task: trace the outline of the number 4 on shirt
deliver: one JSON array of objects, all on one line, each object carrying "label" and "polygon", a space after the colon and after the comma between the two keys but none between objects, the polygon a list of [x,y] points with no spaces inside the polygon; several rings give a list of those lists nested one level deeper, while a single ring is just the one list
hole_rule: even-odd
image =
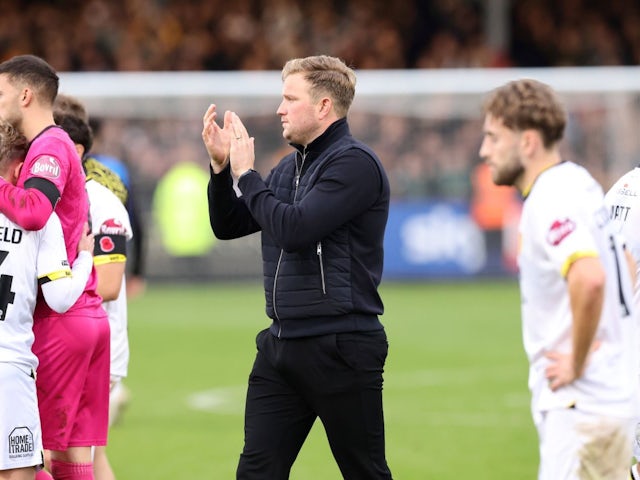
[{"label": "number 4 on shirt", "polygon": [[[15,293],[11,291],[13,276],[9,275],[2,274],[0,277],[0,321],[4,321],[6,316],[7,308],[10,303],[13,304],[15,297]],[[4,261],[9,253],[8,251],[0,250],[0,266]]]}]

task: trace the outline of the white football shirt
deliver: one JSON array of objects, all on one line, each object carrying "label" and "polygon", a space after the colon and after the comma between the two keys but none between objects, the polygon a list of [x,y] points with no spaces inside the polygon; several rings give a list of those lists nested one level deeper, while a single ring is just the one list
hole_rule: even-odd
[{"label": "white football shirt", "polygon": [[[94,261],[95,265],[115,262],[122,262],[126,261],[125,250],[125,241],[132,239],[132,230],[128,213],[121,201],[111,190],[94,180],[87,180],[86,187],[90,204],[90,212],[92,227],[92,232],[96,237],[96,249],[94,253]],[[127,327],[127,303],[125,278],[123,279],[119,295],[115,300],[102,303],[108,315],[111,332],[111,376],[123,378],[127,375],[129,356],[129,347]]]},{"label": "white football shirt", "polygon": [[[640,278],[640,168],[636,167],[622,176],[610,189],[605,196],[605,202],[609,210],[609,214],[615,230],[623,235],[627,247],[637,261],[637,270],[639,280]],[[638,283],[635,288],[634,299],[635,303],[640,309],[640,286]]]},{"label": "white football shirt", "polygon": [[[521,300],[524,345],[530,363],[529,386],[532,392],[532,408],[534,413],[573,405],[583,411],[621,417],[635,416],[638,412],[638,390],[635,378],[637,328],[634,317],[631,280],[618,237],[613,231],[604,203],[604,196],[600,186],[585,169],[571,162],[563,162],[544,171],[536,180],[524,202],[519,230],[520,244],[518,260],[520,271]],[[596,338],[602,345],[591,354],[582,377],[555,392],[550,391],[544,371],[548,363],[544,353],[553,350],[567,353],[571,351],[572,316],[566,278],[566,274],[573,261],[584,256],[597,256],[603,264],[607,277],[605,298]]]},{"label": "white football shirt", "polygon": [[61,278],[68,278],[72,275],[67,258],[66,249],[61,225],[58,216],[54,212],[43,229],[36,231],[29,231],[22,229],[4,216],[0,214],[0,362],[11,362],[28,372],[37,368],[38,360],[31,350],[34,339],[33,332],[33,315],[38,293],[38,279],[55,280]]}]

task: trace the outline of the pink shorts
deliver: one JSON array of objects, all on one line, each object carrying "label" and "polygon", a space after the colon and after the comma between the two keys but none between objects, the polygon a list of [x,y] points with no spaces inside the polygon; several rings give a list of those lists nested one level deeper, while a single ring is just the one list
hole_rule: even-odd
[{"label": "pink shorts", "polygon": [[90,315],[76,313],[40,318],[34,322],[34,337],[33,351],[39,360],[36,383],[42,428],[43,445],[45,449],[63,451],[70,447],[91,446],[103,446],[107,444],[110,367],[110,334],[108,318],[102,306]]}]

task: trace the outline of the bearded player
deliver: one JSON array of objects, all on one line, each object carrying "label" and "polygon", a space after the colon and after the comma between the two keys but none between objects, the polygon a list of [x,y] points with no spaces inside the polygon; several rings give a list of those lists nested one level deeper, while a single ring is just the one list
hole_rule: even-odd
[{"label": "bearded player", "polygon": [[[41,301],[37,303],[34,315],[34,352],[41,361],[36,384],[41,415],[44,448],[51,451],[51,473],[55,478],[79,480],[94,479],[90,447],[107,445],[110,352],[110,335],[107,315],[101,305],[102,300],[96,291],[96,274],[93,268],[86,288],[76,303],[64,314],[58,314]],[[31,55],[19,55],[0,64],[0,116],[15,126],[31,143],[16,187],[5,181],[0,181],[0,211],[23,228],[33,231],[42,228],[54,210],[60,218],[65,240],[68,259],[74,262],[83,226],[87,221],[89,209],[83,170],[74,145],[64,130],[54,124],[53,104],[58,91],[59,79],[53,68],[43,60]]]}]

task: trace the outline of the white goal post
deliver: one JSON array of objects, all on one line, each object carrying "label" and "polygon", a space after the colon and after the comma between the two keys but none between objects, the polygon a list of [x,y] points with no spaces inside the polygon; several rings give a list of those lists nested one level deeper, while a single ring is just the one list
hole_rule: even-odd
[{"label": "white goal post", "polygon": [[[130,114],[154,116],[159,113],[186,114],[195,103],[191,99],[238,99],[251,100],[248,104],[249,110],[256,105],[254,100],[279,98],[281,86],[280,71],[223,71],[219,72],[61,72],[61,91],[83,98],[98,115]],[[596,94],[637,93],[640,89],[640,67],[568,67],[563,68],[495,69],[384,70],[365,70],[357,72],[358,80],[356,98],[356,105],[371,99],[396,98],[444,95],[481,95],[505,82],[518,78],[534,78],[549,84],[562,94]],[[163,100],[168,102],[158,104],[153,100]]]}]

